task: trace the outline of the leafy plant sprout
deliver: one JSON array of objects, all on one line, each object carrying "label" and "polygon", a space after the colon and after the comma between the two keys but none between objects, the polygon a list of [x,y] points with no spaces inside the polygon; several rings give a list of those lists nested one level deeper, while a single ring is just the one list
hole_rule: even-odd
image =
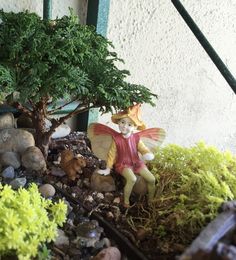
[{"label": "leafy plant sprout", "polygon": [[43,249],[45,244],[55,239],[57,234],[57,227],[62,225],[66,219],[67,206],[63,201],[53,202],[50,200],[44,199],[39,192],[36,184],[32,184],[28,189],[21,188],[15,192],[9,185],[2,186],[0,183],[0,256],[8,256],[13,255],[17,256],[19,260],[26,260],[36,256],[41,248]]}]

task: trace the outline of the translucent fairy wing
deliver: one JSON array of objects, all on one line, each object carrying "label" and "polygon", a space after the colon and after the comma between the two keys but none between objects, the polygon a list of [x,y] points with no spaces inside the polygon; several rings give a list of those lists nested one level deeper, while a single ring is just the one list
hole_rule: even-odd
[{"label": "translucent fairy wing", "polygon": [[92,150],[95,155],[99,158],[103,160],[107,160],[107,156],[112,142],[112,136],[117,133],[116,131],[109,127],[105,125],[97,123],[93,123],[89,125],[87,133],[89,140],[90,138],[91,146]]},{"label": "translucent fairy wing", "polygon": [[149,149],[154,153],[156,152],[157,148],[157,147],[161,145],[165,138],[166,134],[165,130],[161,128],[151,128],[138,132],[140,138]]}]

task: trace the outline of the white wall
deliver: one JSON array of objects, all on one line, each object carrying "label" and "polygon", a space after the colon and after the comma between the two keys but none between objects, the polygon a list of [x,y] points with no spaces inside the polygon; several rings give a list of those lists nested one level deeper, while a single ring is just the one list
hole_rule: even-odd
[{"label": "white wall", "polygon": [[[174,143],[186,146],[192,145],[200,140],[204,140],[208,144],[212,144],[223,150],[230,149],[236,153],[236,96],[183,20],[173,5],[170,0],[111,0],[108,31],[107,37],[112,41],[119,56],[125,60],[125,66],[131,73],[130,82],[142,84],[146,86],[159,96],[154,108],[148,105],[143,105],[143,119],[149,127],[163,127],[167,132],[167,137],[165,143]],[[233,75],[236,77],[236,0],[210,0],[181,0],[182,3]],[[100,117],[100,121],[115,127],[114,124],[110,124],[110,115]]]},{"label": "white wall", "polygon": [[[61,17],[64,15],[68,15],[69,13],[69,7],[73,8],[75,11],[79,16],[82,23],[85,23],[86,19],[87,7],[87,0],[52,0],[52,18]],[[0,0],[0,9],[2,9],[6,12],[18,12],[26,10],[29,10],[30,12],[34,12],[41,16],[42,18],[43,14],[43,0],[10,0],[6,1],[4,0]]]}]

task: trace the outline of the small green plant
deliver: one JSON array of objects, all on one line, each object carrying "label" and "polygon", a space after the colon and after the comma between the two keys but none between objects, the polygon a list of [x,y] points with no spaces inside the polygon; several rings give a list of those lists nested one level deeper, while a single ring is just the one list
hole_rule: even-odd
[{"label": "small green plant", "polygon": [[47,200],[42,197],[39,192],[36,184],[32,184],[28,189],[21,188],[15,192],[9,185],[2,186],[0,183],[0,255],[3,256],[16,255],[21,260],[26,260],[31,258],[37,256],[39,247],[43,247],[44,244],[55,239],[56,235],[57,227],[62,225],[66,218],[66,212],[67,208],[65,203],[62,200],[54,204],[51,200]]},{"label": "small green plant", "polygon": [[51,260],[51,250],[47,248],[48,247],[44,244],[39,248],[37,256],[37,260]]},{"label": "small green plant", "polygon": [[[208,146],[203,142],[199,142],[194,146],[189,148],[183,147],[173,144],[171,144],[159,149],[155,156],[155,159],[150,163],[149,168],[158,181],[156,197],[149,211],[141,211],[139,216],[135,217],[130,217],[132,221],[128,219],[129,223],[132,223],[133,227],[141,225],[147,228],[151,227],[157,238],[159,246],[168,250],[173,250],[175,243],[184,247],[188,246],[199,233],[218,213],[219,208],[222,202],[235,199],[236,197],[236,157],[229,152],[221,152],[216,148],[212,146]],[[165,245],[169,244],[170,248]]]}]

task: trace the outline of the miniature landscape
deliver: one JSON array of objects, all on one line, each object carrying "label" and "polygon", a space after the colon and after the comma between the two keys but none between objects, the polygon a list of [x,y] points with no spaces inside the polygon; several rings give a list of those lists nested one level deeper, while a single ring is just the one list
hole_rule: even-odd
[{"label": "miniature landscape", "polygon": [[[92,217],[96,213],[118,230],[141,254],[140,259],[173,259],[181,255],[207,224],[217,216],[219,208],[223,202],[234,198],[233,189],[236,184],[236,177],[231,172],[235,171],[236,164],[235,159],[230,153],[220,153],[215,147],[207,147],[204,143],[200,143],[194,147],[189,149],[173,145],[162,148],[156,155],[155,160],[149,164],[150,169],[157,173],[157,191],[155,200],[151,206],[147,204],[145,183],[139,182],[134,189],[131,199],[133,205],[130,209],[124,208],[122,202],[124,182],[121,177],[114,172],[107,176],[102,176],[96,173],[98,168],[106,168],[106,163],[94,155],[91,149],[90,141],[84,132],[72,132],[66,136],[52,139],[49,146],[49,152],[46,165],[44,159],[39,154],[31,151],[26,164],[21,165],[21,161],[13,160],[10,152],[10,163],[6,156],[1,156],[2,171],[1,176],[1,184],[8,184],[16,191],[22,188],[29,188],[33,182],[37,185],[41,194],[45,199],[57,202],[61,199],[67,204],[67,213],[64,224],[57,230],[58,236],[55,242],[48,243],[40,246],[41,259],[80,259],[103,259],[100,254],[114,254],[114,259],[120,259],[121,256],[130,259],[129,252],[125,252],[114,236],[110,237],[98,221]],[[73,152],[74,156],[80,155],[85,161],[73,180],[61,167],[61,155],[66,149]],[[9,114],[1,115],[2,128],[1,133],[5,131],[3,124],[7,125],[8,130],[12,118]],[[220,181],[223,176],[225,180],[223,187]],[[17,131],[25,128],[12,128]],[[101,251],[109,248],[109,252]],[[234,259],[229,257],[223,259]]]},{"label": "miniature landscape", "polygon": [[[171,144],[155,149],[154,158],[145,164],[155,178],[155,194],[152,201],[147,201],[147,185],[139,175],[133,188],[130,200],[132,206],[126,207],[123,200],[124,181],[113,168],[107,176],[99,175],[98,170],[106,169],[106,162],[94,154],[87,132],[68,131],[66,120],[97,107],[101,113],[110,112],[114,113],[135,104],[155,104],[157,96],[144,86],[126,82],[129,71],[117,68],[117,63],[122,61],[112,49],[112,44],[106,39],[96,33],[95,28],[78,24],[78,18],[73,14],[52,21],[41,19],[37,14],[26,12],[16,13],[6,13],[0,10],[0,70],[1,102],[14,110],[14,114],[7,112],[0,115],[0,135],[1,194],[0,205],[0,253],[1,259],[111,259],[174,259],[182,254],[206,225],[216,217],[222,204],[230,200],[233,205],[224,208],[233,212],[236,193],[236,157],[229,152],[221,152],[216,148],[200,142],[189,148]],[[226,250],[223,246],[216,252],[219,259],[234,259],[234,245]],[[65,109],[69,104],[70,110]]]}]

